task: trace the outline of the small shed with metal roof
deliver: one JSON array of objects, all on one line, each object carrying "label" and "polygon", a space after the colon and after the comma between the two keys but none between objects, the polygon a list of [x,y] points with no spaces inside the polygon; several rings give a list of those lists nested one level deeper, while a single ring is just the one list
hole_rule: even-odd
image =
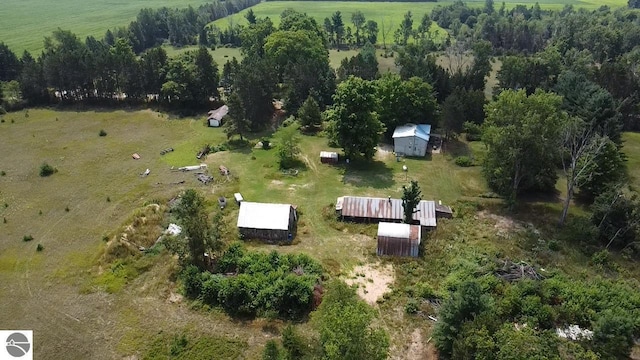
[{"label": "small shed with metal roof", "polygon": [[427,151],[428,144],[430,137],[431,125],[427,124],[408,124],[396,127],[392,137],[394,142],[394,152],[399,155],[412,156],[425,156]]},{"label": "small shed with metal roof", "polygon": [[245,239],[260,239],[270,241],[290,241],[295,237],[297,226],[297,213],[295,207],[289,204],[262,203],[242,201],[240,204],[240,209],[238,217],[237,226],[240,233]]},{"label": "small shed with metal roof", "polygon": [[[336,211],[340,217],[345,220],[372,222],[402,222],[404,216],[404,212],[401,199],[385,198],[343,196],[338,198],[336,202]],[[413,215],[413,221],[418,224],[424,227],[436,228],[436,222],[435,201],[421,200],[417,206]]]},{"label": "small shed with metal roof", "polygon": [[377,252],[378,256],[405,256],[418,257],[420,241],[421,241],[421,226],[415,225],[396,223],[381,222],[378,224],[377,243]]},{"label": "small shed with metal roof", "polygon": [[336,152],[321,151],[320,154],[320,159],[321,163],[335,164],[338,163],[338,153]]}]

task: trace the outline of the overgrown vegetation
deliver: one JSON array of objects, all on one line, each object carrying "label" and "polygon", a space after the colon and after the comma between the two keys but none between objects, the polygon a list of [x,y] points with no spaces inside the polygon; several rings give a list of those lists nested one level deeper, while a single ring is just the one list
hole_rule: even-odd
[{"label": "overgrown vegetation", "polygon": [[241,243],[234,243],[224,252],[215,265],[213,271],[201,272],[197,267],[190,265],[185,268],[181,275],[186,295],[211,306],[221,306],[230,314],[236,316],[252,316],[278,317],[286,319],[300,319],[311,311],[314,298],[314,286],[319,285],[323,267],[306,254],[290,254],[282,255],[274,251],[268,253],[252,251],[247,251]]}]

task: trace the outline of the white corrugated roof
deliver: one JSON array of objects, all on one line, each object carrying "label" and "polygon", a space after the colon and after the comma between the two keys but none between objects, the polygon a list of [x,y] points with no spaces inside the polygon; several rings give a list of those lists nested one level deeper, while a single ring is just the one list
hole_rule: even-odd
[{"label": "white corrugated roof", "polygon": [[241,203],[238,218],[237,227],[247,228],[262,229],[287,230],[288,228],[291,205],[287,204],[261,203],[243,201]]},{"label": "white corrugated roof", "polygon": [[393,138],[412,137],[418,137],[427,141],[428,141],[430,137],[431,125],[427,124],[421,124],[417,125],[413,124],[405,124],[407,125],[397,126],[393,134]]},{"label": "white corrugated roof", "polygon": [[378,225],[378,236],[387,237],[408,239],[410,238],[411,226],[410,224],[380,222]]},{"label": "white corrugated roof", "polygon": [[337,152],[333,152],[321,151],[320,156],[322,158],[338,158],[338,156]]}]

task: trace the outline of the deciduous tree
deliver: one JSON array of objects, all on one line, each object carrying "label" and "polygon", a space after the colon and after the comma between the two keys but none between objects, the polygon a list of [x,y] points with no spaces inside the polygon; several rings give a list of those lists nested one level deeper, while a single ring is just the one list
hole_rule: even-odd
[{"label": "deciduous tree", "polygon": [[383,125],[375,112],[376,105],[374,84],[359,78],[351,77],[338,85],[334,99],[334,106],[326,112],[326,116],[330,123],[330,135],[333,141],[343,148],[345,155],[349,158],[363,156],[367,159],[371,159],[375,153],[375,147],[384,129]]},{"label": "deciduous tree", "polygon": [[557,178],[555,164],[558,157],[558,142],[559,126],[566,121],[566,114],[560,110],[562,98],[555,94],[539,90],[528,97],[524,90],[508,90],[501,93],[496,100],[485,106],[486,117],[482,137],[488,149],[483,166],[483,172],[490,186],[498,193],[506,198],[507,202],[513,205],[518,194],[525,191],[554,189]]}]

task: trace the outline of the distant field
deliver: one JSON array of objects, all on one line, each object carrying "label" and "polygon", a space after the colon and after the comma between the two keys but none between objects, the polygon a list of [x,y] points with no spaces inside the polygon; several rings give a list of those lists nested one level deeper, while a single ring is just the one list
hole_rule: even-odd
[{"label": "distant field", "polygon": [[[15,51],[20,53],[24,50],[38,53],[43,48],[43,38],[59,27],[76,33],[83,38],[89,35],[102,36],[107,29],[126,25],[133,20],[140,9],[145,7],[158,8],[163,6],[176,7],[196,6],[207,2],[207,0],[117,0],[106,1],[60,0],[55,2],[44,0],[3,0],[0,9],[0,40],[6,43]],[[451,4],[454,0],[448,0],[433,3],[336,2],[330,1],[282,1],[266,2],[253,7],[254,11],[259,17],[268,16],[277,24],[281,13],[286,7],[309,13],[322,23],[323,19],[337,10],[342,11],[345,23],[350,25],[350,14],[357,10],[363,11],[367,19],[377,20],[381,32],[383,21],[386,29],[390,29],[387,41],[393,41],[393,32],[402,19],[404,13],[409,10],[413,11],[415,27],[423,13],[430,13],[435,6]],[[578,7],[593,9],[603,5],[618,7],[627,5],[626,0],[539,0],[543,8],[559,9],[569,4]],[[216,26],[227,27],[230,21],[241,24],[247,23],[242,13],[215,22]],[[512,7],[518,4],[533,5],[536,0],[506,2],[507,7]],[[484,5],[484,0],[465,1],[479,7]],[[501,3],[496,0],[496,8]]]},{"label": "distant field", "polygon": [[101,1],[67,0],[50,1],[46,0],[2,0],[0,6],[0,42],[5,42],[14,51],[20,53],[24,50],[38,53],[43,47],[43,36],[50,36],[52,32],[58,28],[73,31],[83,39],[90,35],[102,37],[107,29],[128,25],[134,19],[141,8],[179,7],[196,6],[209,2],[205,0],[115,0]]},{"label": "distant field", "polygon": [[[286,9],[290,8],[312,15],[322,26],[324,18],[329,17],[336,11],[342,11],[344,24],[352,27],[351,14],[358,10],[363,12],[366,18],[376,21],[380,30],[377,42],[382,43],[382,23],[388,33],[386,40],[388,44],[393,42],[393,33],[399,25],[407,11],[411,11],[414,19],[414,26],[416,28],[424,12],[430,14],[435,7],[441,5],[449,5],[455,1],[447,0],[445,1],[420,3],[410,2],[357,2],[335,1],[276,1],[264,2],[253,7],[254,14],[259,17],[270,17],[275,24],[279,25],[279,16]],[[624,6],[628,3],[623,0],[607,0],[603,1],[589,0],[585,1],[567,0],[542,0],[538,1],[542,8],[551,9],[561,9],[566,5],[570,5],[592,9],[605,5],[615,7]],[[216,27],[225,28],[232,24],[248,24],[244,16],[248,9],[237,14],[212,22]],[[519,4],[531,6],[537,2],[534,0],[528,1],[507,1],[505,5],[509,8]],[[485,0],[473,0],[465,2],[478,7],[484,6]],[[501,2],[495,1],[495,5],[498,9]],[[434,26],[431,31],[438,31],[439,27]]]}]

